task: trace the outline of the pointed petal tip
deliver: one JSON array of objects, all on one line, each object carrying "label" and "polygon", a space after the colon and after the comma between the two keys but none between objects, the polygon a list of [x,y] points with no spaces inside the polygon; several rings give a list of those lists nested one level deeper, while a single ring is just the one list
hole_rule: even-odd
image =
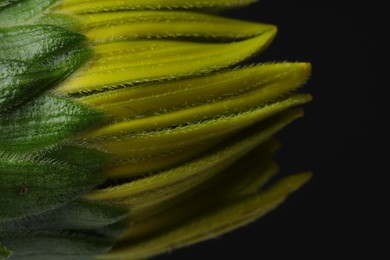
[{"label": "pointed petal tip", "polygon": [[278,27],[275,25],[270,24],[269,27],[269,29],[267,33],[269,33],[271,41],[272,40],[273,40],[277,34],[278,32]]},{"label": "pointed petal tip", "polygon": [[310,172],[305,172],[297,174],[287,177],[279,182],[284,185],[288,193],[290,193],[294,192],[300,188],[309,181],[312,177],[312,173]]},{"label": "pointed petal tip", "polygon": [[293,62],[291,63],[287,63],[292,65],[293,71],[295,73],[297,80],[301,81],[300,85],[304,85],[305,82],[310,78],[312,71],[312,67],[311,63],[305,62]]},{"label": "pointed petal tip", "polygon": [[311,74],[312,70],[312,64],[309,62],[286,62],[288,63],[295,66],[296,68],[305,73],[309,75]]},{"label": "pointed petal tip", "polygon": [[307,79],[311,76],[312,70],[312,64],[308,62],[302,62],[298,63],[301,69],[304,74],[305,76],[306,74],[306,79]]}]

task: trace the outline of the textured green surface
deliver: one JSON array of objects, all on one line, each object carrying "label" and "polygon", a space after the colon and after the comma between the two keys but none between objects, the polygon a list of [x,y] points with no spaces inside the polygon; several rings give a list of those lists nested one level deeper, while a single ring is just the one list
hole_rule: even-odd
[{"label": "textured green surface", "polygon": [[53,56],[49,56],[44,60],[37,62],[14,60],[0,60],[0,64],[1,68],[0,73],[0,114],[8,111],[24,103],[34,97],[53,87],[75,71],[85,60],[89,55],[89,51],[84,48],[75,48],[60,53],[54,57]]},{"label": "textured green surface", "polygon": [[44,96],[34,100],[18,109],[10,113],[5,115],[0,118],[0,150],[6,149],[6,151],[17,152],[29,152],[56,144],[64,139],[71,137],[83,130],[102,120],[104,116],[101,112],[91,109],[67,99],[53,96]]},{"label": "textured green surface", "polygon": [[[96,172],[78,167],[71,162],[42,157],[43,158],[36,158],[28,156],[21,156],[0,154],[0,195],[0,206],[1,210],[0,215],[0,220],[8,220],[42,213],[60,206],[81,195],[104,181]],[[86,164],[91,163],[87,160],[84,160]]]},{"label": "textured green surface", "polygon": [[35,18],[39,16],[52,4],[58,0],[4,0],[0,2],[0,26],[12,26],[29,23],[33,23]]},{"label": "textured green surface", "polygon": [[24,26],[5,28],[0,28],[0,60],[15,60],[35,62],[41,61],[51,55],[54,55],[65,49],[68,49],[85,40],[85,37],[79,34],[71,32],[59,27],[48,25],[36,25],[32,26]]},{"label": "textured green surface", "polygon": [[48,91],[69,77],[90,57],[91,51],[85,47],[86,37],[82,35],[57,26],[68,21],[57,15],[44,16],[45,12],[54,1],[27,0],[23,1],[0,1],[0,240],[6,247],[0,245],[0,259],[7,257],[11,251],[15,252],[11,259],[87,259],[97,254],[107,251],[115,242],[106,235],[93,235],[93,230],[106,230],[107,235],[113,224],[126,217],[128,210],[110,205],[79,200],[81,196],[104,182],[102,172],[108,162],[107,154],[81,145],[68,144],[70,138],[102,121],[105,117],[102,112],[65,98],[54,95]]},{"label": "textured green surface", "polygon": [[1,4],[6,7],[0,10],[0,114],[8,111],[41,94],[45,91],[55,86],[77,70],[86,60],[89,56],[89,50],[82,45],[87,38],[82,35],[54,25],[48,25],[56,22],[39,25],[30,25],[34,23],[28,19],[41,15],[42,11],[55,1],[28,1],[5,1]]}]

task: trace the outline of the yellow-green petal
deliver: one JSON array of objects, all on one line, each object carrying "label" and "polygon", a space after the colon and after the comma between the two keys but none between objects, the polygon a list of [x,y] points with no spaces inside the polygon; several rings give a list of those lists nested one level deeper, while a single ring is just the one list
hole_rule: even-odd
[{"label": "yellow-green petal", "polygon": [[[222,145],[219,149],[199,158],[182,165],[182,166],[128,183],[93,192],[87,196],[88,199],[97,200],[110,200],[127,199],[127,204],[133,205],[133,211],[136,202],[138,207],[146,207],[148,202],[154,204],[160,200],[164,200],[172,196],[176,196],[178,193],[203,181],[221,170],[226,168],[246,153],[261,143],[268,139],[275,133],[293,120],[301,115],[301,111],[290,112],[290,111],[272,118],[263,124],[258,125],[256,129],[248,133],[242,134],[238,140],[232,139],[232,141]],[[136,201],[141,199],[142,203]]]},{"label": "yellow-green petal", "polygon": [[207,73],[236,64],[264,50],[275,36],[276,30],[272,29],[256,37],[241,42],[227,43],[204,43],[169,41],[134,41],[104,44],[92,48],[96,53],[95,58],[78,71],[67,81],[61,84],[56,90],[58,93],[65,94],[110,89],[128,85],[132,85],[152,81],[170,80],[186,76],[195,76]]},{"label": "yellow-green petal", "polygon": [[[273,142],[267,142],[249,153],[229,167],[208,179],[200,185],[194,187],[183,193],[160,204],[158,209],[151,208],[147,214],[130,214],[127,220],[129,226],[125,232],[121,235],[121,239],[131,240],[132,242],[165,230],[202,211],[213,205],[217,204],[229,197],[235,197],[244,194],[256,193],[276,172],[277,168],[270,158],[275,151],[277,145]],[[254,160],[262,162],[253,165]]]},{"label": "yellow-green petal", "polygon": [[95,44],[104,42],[142,39],[183,38],[191,38],[218,39],[222,40],[233,39],[243,39],[259,35],[270,30],[273,26],[265,24],[241,21],[208,14],[202,14],[193,12],[173,11],[129,11],[127,12],[107,12],[95,14],[89,14],[78,17],[74,17],[82,24],[79,30],[91,40]]},{"label": "yellow-green petal", "polygon": [[185,0],[187,1],[179,0],[141,0],[143,1],[135,0],[97,0],[93,1],[89,0],[63,0],[57,7],[58,10],[68,13],[86,13],[127,10],[152,9],[192,9],[224,8],[230,8],[248,5],[257,1],[255,0]]},{"label": "yellow-green petal", "polygon": [[[176,80],[131,86],[126,88],[102,92],[78,98],[77,100],[88,105],[97,107],[102,110],[111,115],[126,118],[136,118],[145,117],[149,115],[164,114],[170,111],[176,111],[180,109],[186,109],[197,105],[213,103],[227,99],[232,98],[254,92],[254,90],[261,89],[264,95],[260,98],[263,100],[287,93],[292,90],[302,85],[307,79],[310,74],[310,64],[304,63],[277,63],[273,64],[264,64],[219,72],[213,74]],[[158,123],[155,127],[161,127]]]}]

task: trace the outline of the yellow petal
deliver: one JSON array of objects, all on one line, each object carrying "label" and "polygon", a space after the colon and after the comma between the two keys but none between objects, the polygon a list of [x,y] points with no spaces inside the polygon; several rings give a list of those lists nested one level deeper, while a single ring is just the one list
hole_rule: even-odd
[{"label": "yellow petal", "polygon": [[126,12],[108,12],[95,14],[91,14],[75,17],[82,25],[80,29],[82,33],[88,37],[92,42],[97,43],[119,40],[154,38],[154,39],[169,38],[197,37],[216,39],[214,38],[227,39],[240,39],[252,37],[263,33],[270,30],[273,26],[265,24],[243,21],[225,18],[213,15],[179,11],[128,11]]},{"label": "yellow petal", "polygon": [[275,164],[271,162],[271,158],[277,147],[276,142],[267,142],[249,153],[234,164],[210,179],[182,194],[160,204],[158,208],[153,207],[146,213],[136,215],[133,211],[126,221],[129,228],[121,235],[121,239],[125,239],[137,240],[145,236],[149,236],[173,226],[187,218],[205,210],[209,207],[229,198],[233,198],[239,196],[258,192],[260,187],[264,185],[277,171]]},{"label": "yellow petal", "polygon": [[179,0],[139,0],[93,0],[95,1],[87,0],[62,0],[56,9],[64,12],[79,13],[104,12],[109,11],[127,10],[148,9],[190,9],[213,8],[231,8],[251,4],[257,0],[185,0],[187,1]]},{"label": "yellow petal", "polygon": [[111,115],[128,118],[135,117],[137,118],[149,115],[165,113],[171,110],[189,107],[200,104],[217,102],[227,98],[234,97],[248,93],[254,90],[260,89],[263,94],[262,100],[283,94],[303,84],[308,78],[310,71],[310,64],[304,63],[278,63],[274,64],[264,64],[251,67],[236,69],[199,77],[141,85],[99,93],[79,98],[77,100],[91,106],[97,107]]},{"label": "yellow petal", "polygon": [[[105,131],[103,136],[83,136],[84,140],[101,146],[116,156],[121,158],[126,157],[145,157],[152,156],[157,154],[172,153],[176,151],[181,152],[192,148],[204,143],[217,143],[240,130],[288,108],[300,104],[307,102],[312,98],[308,95],[294,95],[286,99],[266,105],[259,108],[236,114],[231,114],[213,119],[185,126],[179,126],[173,129],[169,128],[154,131],[136,132],[137,128],[131,126],[137,124],[137,120],[127,122],[120,126],[121,131],[117,131],[115,124],[112,130]],[[96,138],[90,140],[87,138]]]},{"label": "yellow petal", "polygon": [[[193,76],[230,66],[239,62],[265,49],[271,41],[276,33],[276,29],[272,29],[254,38],[240,42],[230,43],[203,43],[168,41],[133,41],[100,45],[95,48],[96,54],[94,59],[83,67],[70,78],[59,86],[56,91],[62,94],[101,90],[151,81],[157,81],[165,79],[173,79],[185,76]],[[145,50],[140,52],[140,49]]]},{"label": "yellow petal", "polygon": [[86,196],[92,200],[104,200],[129,199],[126,204],[132,204],[134,210],[135,203],[140,207],[144,207],[149,203],[153,204],[173,196],[177,196],[179,192],[197,184],[201,182],[220,171],[230,166],[236,160],[258,145],[271,137],[272,135],[294,119],[302,115],[302,111],[287,111],[257,126],[249,132],[241,134],[237,141],[234,137],[231,142],[222,146],[216,151],[195,160],[186,163],[179,167],[135,181],[101,190],[98,190]]}]

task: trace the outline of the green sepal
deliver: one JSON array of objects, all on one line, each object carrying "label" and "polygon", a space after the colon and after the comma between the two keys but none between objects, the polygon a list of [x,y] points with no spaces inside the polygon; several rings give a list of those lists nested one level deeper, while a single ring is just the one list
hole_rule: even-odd
[{"label": "green sepal", "polygon": [[13,152],[30,152],[50,146],[74,135],[88,128],[101,121],[104,117],[103,113],[65,98],[48,96],[43,96],[28,103],[16,110],[1,117],[0,120],[0,149],[4,151]]},{"label": "green sepal", "polygon": [[0,10],[6,7],[8,7],[12,4],[15,4],[19,2],[19,3],[23,0],[0,0]]},{"label": "green sepal", "polygon": [[45,157],[56,160],[65,161],[77,167],[89,172],[95,172],[100,171],[107,166],[110,161],[106,154],[95,149],[73,145],[63,145],[51,151]]},{"label": "green sepal", "polygon": [[[30,156],[23,156],[0,154],[0,221],[11,221],[20,219],[30,216],[36,216],[40,214],[47,213],[62,206],[87,192],[104,181],[102,174],[98,172],[80,168],[70,162],[60,160],[48,157],[35,158]],[[91,162],[85,161],[86,165]]]},{"label": "green sepal", "polygon": [[6,259],[12,255],[12,252],[8,250],[8,249],[1,244],[0,245],[0,260]]},{"label": "green sepal", "polygon": [[46,61],[34,63],[19,61],[4,61],[0,60],[0,113],[10,110],[29,100],[54,86],[65,79],[75,71],[86,61],[89,56],[90,52],[88,49],[80,47],[64,52],[57,56],[48,58]]},{"label": "green sepal", "polygon": [[40,17],[33,24],[50,25],[57,26],[68,29],[69,30],[76,31],[80,31],[80,21],[76,19],[73,17],[63,14],[56,14],[50,13]]},{"label": "green sepal", "polygon": [[15,60],[33,62],[44,60],[51,56],[59,53],[59,52],[81,43],[85,40],[85,36],[80,34],[71,32],[65,29],[56,26],[48,25],[35,25],[33,26],[22,26],[6,28],[0,28],[0,60]]},{"label": "green sepal", "polygon": [[25,1],[17,0],[2,0],[0,3],[0,26],[13,26],[23,24],[29,24],[33,23],[34,18],[41,15],[48,8],[58,0],[23,0]]},{"label": "green sepal", "polygon": [[0,222],[0,232],[15,232],[38,231],[58,231],[75,230],[94,231],[94,229],[100,229],[110,225],[114,224],[123,219],[128,215],[128,210],[124,208],[116,206],[111,206],[107,204],[78,200],[69,203],[58,209],[35,218],[25,219],[9,222]]},{"label": "green sepal", "polygon": [[0,233],[0,239],[9,249],[14,251],[14,255],[9,259],[14,260],[83,260],[90,259],[109,250],[115,242],[113,239],[109,238],[90,235],[86,235],[81,233],[40,232],[34,232],[12,233]]}]

